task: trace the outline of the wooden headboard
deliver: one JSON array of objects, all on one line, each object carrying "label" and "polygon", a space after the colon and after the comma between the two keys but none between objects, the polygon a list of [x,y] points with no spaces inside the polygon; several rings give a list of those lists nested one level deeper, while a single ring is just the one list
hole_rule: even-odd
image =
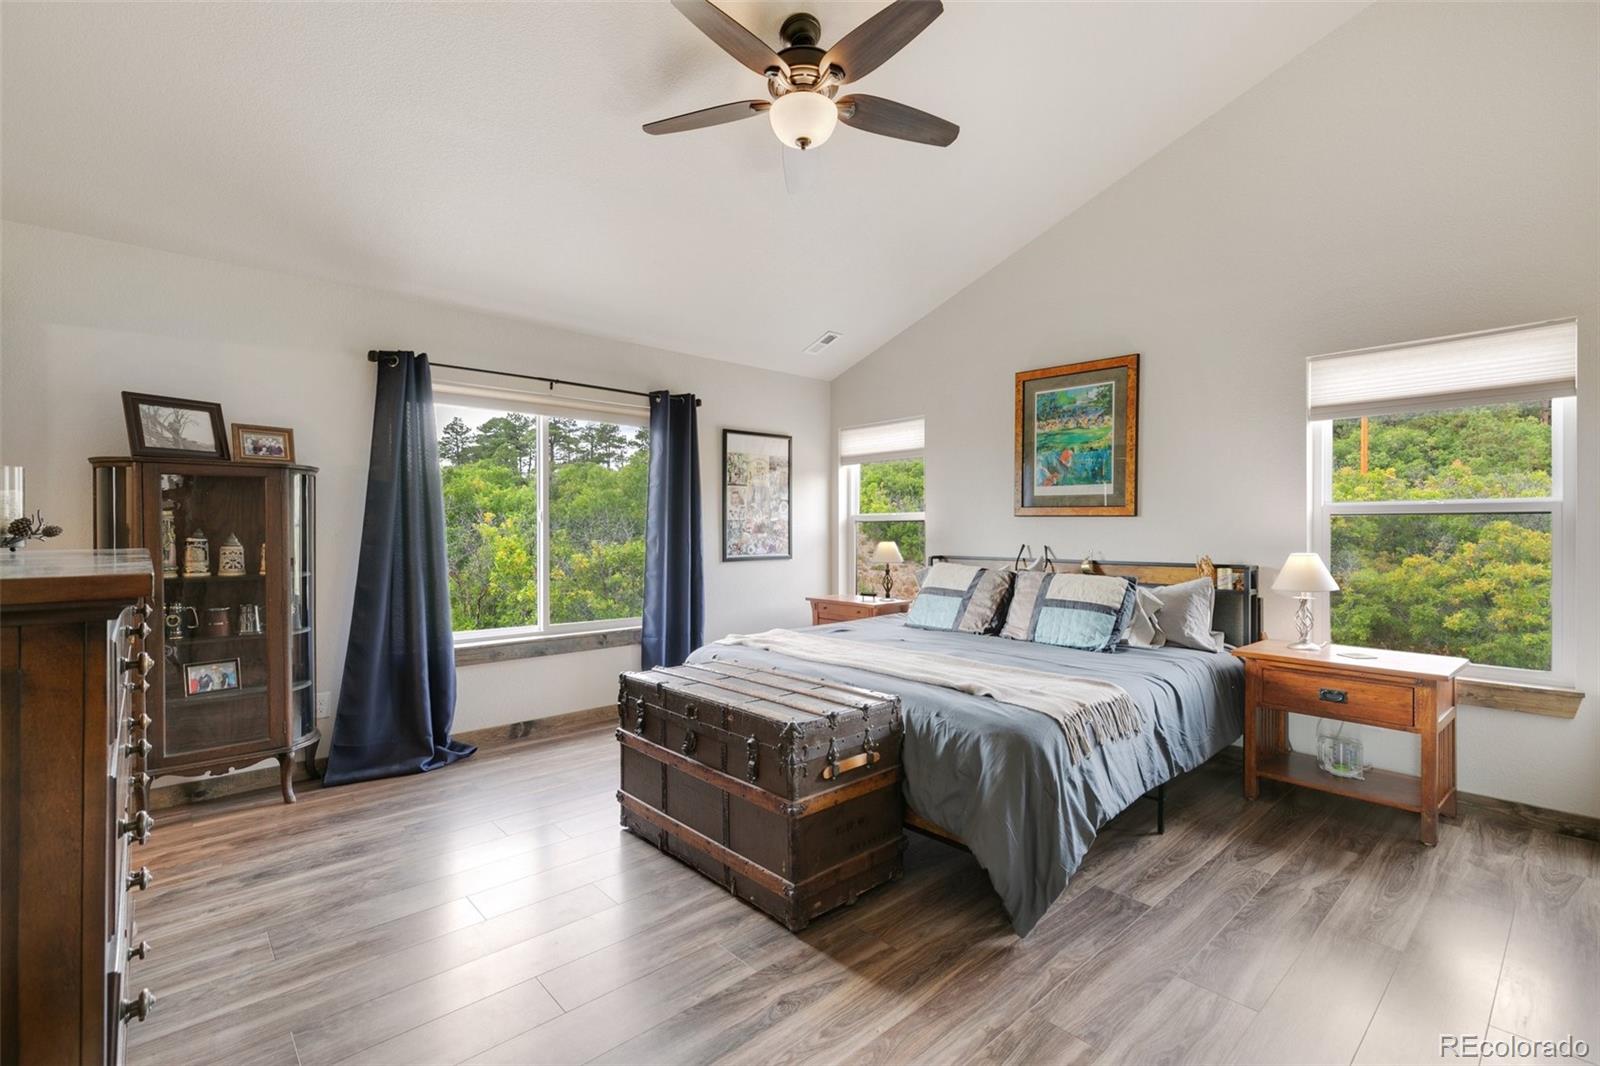
[{"label": "wooden headboard", "polygon": [[[1254,564],[1216,563],[1217,570],[1231,570],[1233,574],[1232,588],[1218,588],[1213,617],[1213,629],[1223,632],[1228,645],[1243,646],[1261,638],[1261,603],[1259,595],[1259,568]],[[1193,580],[1204,573],[1197,564],[1188,563],[1094,560],[1094,572],[1131,578],[1143,585],[1169,585]],[[1011,565],[1015,557],[951,555],[929,555],[928,563],[949,562],[980,566]],[[1057,572],[1072,572],[1081,569],[1081,561],[1052,559],[1051,569]]]}]

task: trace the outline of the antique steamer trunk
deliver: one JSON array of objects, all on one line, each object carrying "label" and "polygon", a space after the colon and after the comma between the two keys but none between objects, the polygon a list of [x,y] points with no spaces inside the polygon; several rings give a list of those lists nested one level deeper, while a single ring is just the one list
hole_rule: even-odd
[{"label": "antique steamer trunk", "polygon": [[622,824],[797,931],[818,916],[901,874],[903,849],[900,751],[903,727],[897,698],[776,670],[716,662],[622,674],[619,695]]}]

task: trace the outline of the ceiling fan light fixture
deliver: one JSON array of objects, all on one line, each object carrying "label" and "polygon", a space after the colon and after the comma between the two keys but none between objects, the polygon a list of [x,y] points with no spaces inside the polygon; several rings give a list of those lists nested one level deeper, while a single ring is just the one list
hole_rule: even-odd
[{"label": "ceiling fan light fixture", "polygon": [[833,101],[820,93],[802,90],[787,93],[774,101],[769,112],[772,129],[779,140],[788,147],[804,150],[817,147],[826,142],[833,132],[838,122],[837,108]]}]

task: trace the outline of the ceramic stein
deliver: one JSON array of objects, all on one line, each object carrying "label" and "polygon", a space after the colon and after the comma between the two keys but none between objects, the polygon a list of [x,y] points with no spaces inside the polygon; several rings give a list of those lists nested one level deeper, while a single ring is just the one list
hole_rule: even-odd
[{"label": "ceramic stein", "polygon": [[[168,643],[176,642],[185,639],[185,631],[198,628],[199,623],[197,609],[174,601],[166,606],[165,623],[165,637]],[[185,614],[190,620],[186,621]]]},{"label": "ceramic stein", "polygon": [[206,637],[226,637],[231,635],[230,609],[226,607],[208,607],[204,631]]},{"label": "ceramic stein", "polygon": [[261,612],[260,606],[255,604],[244,604],[239,607],[239,635],[260,635],[263,631]]},{"label": "ceramic stein", "polygon": [[227,539],[220,545],[218,553],[218,576],[237,577],[245,575],[245,554],[243,546],[235,534],[230,534]]},{"label": "ceramic stein", "polygon": [[202,530],[197,530],[185,540],[183,576],[210,576],[210,565],[209,542]]}]

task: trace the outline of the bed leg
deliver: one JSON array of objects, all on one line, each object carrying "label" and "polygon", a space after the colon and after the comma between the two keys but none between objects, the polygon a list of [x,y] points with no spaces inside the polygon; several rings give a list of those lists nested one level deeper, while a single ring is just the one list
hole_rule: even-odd
[{"label": "bed leg", "polygon": [[1156,791],[1157,821],[1157,835],[1163,835],[1165,823],[1165,809],[1166,783],[1161,783]]}]

